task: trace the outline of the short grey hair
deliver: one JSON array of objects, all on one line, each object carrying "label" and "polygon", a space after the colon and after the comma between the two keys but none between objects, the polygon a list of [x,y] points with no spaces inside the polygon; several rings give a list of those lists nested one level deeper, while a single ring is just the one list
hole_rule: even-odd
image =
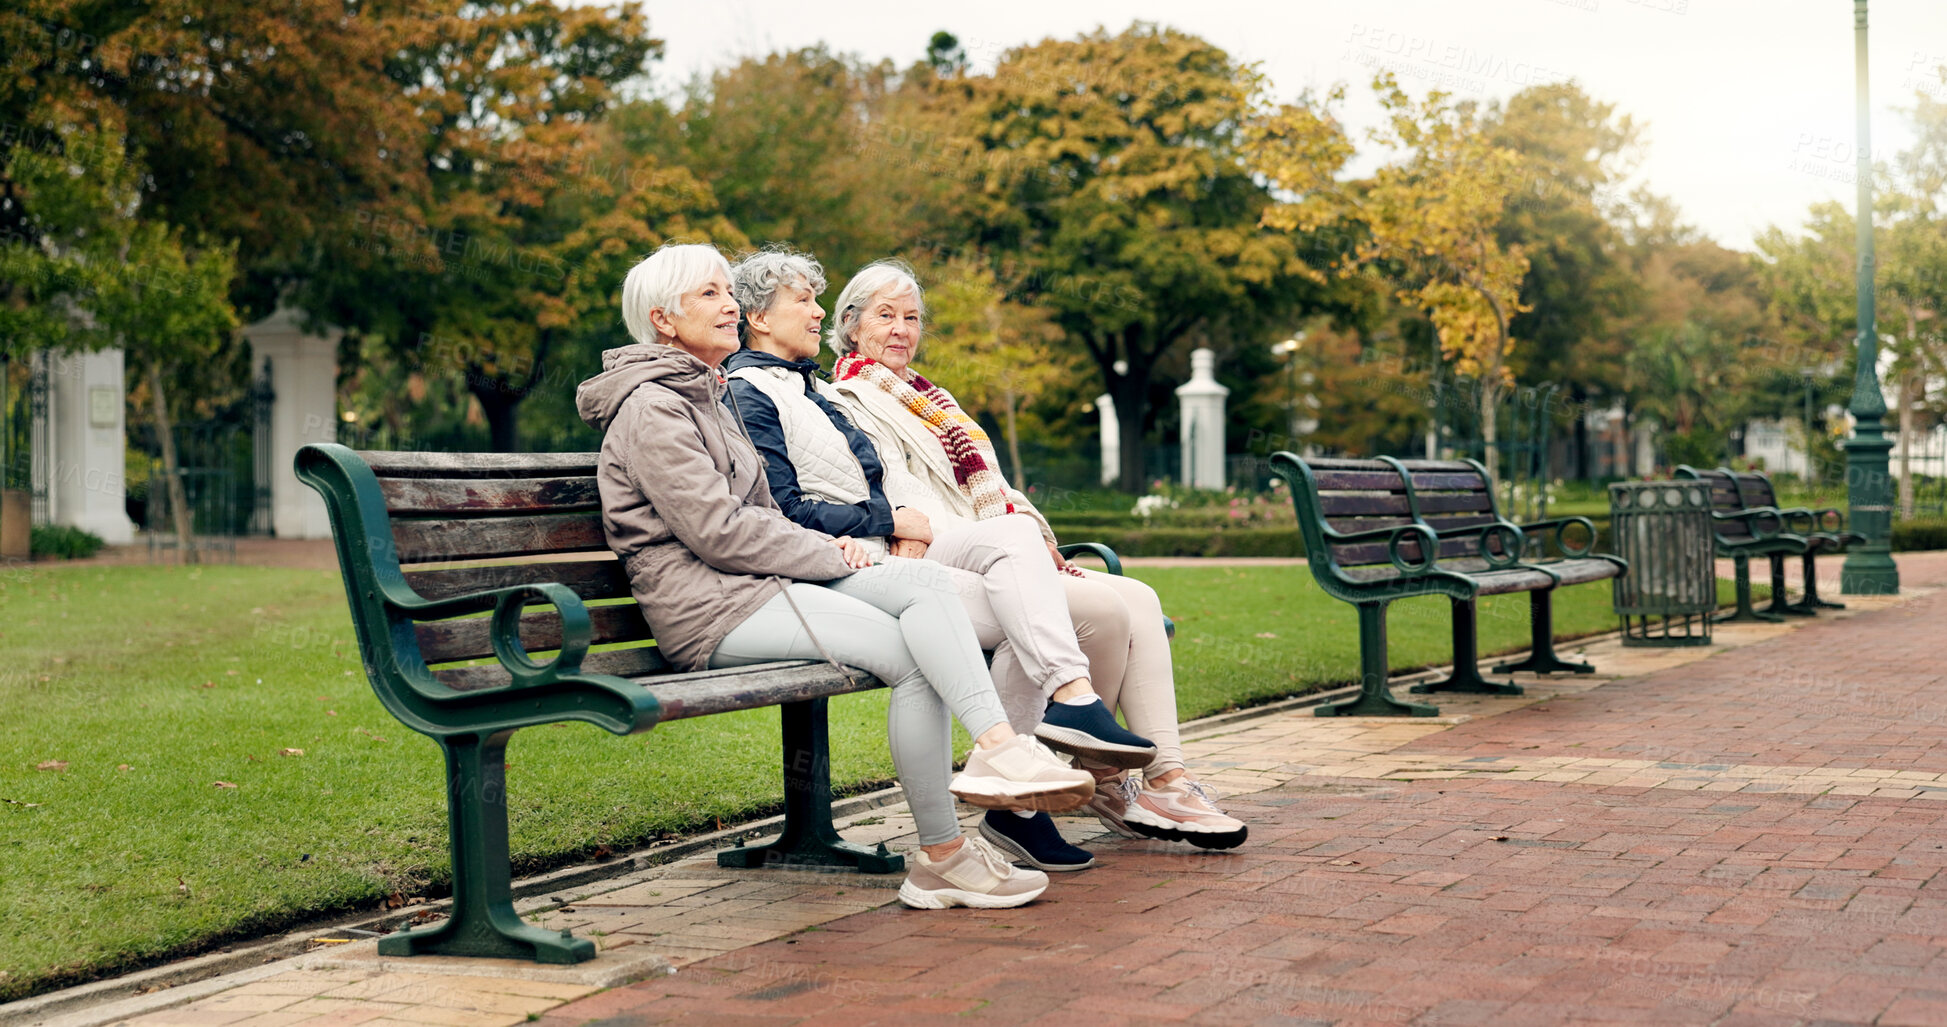
[{"label": "short grey hair", "polygon": [[864,308],[881,293],[891,290],[893,295],[901,295],[910,290],[923,319],[925,315],[924,294],[912,268],[904,262],[896,259],[884,259],[869,264],[852,277],[836,301],[834,319],[827,337],[827,346],[841,358],[856,350],[856,333]]},{"label": "short grey hair", "polygon": [[733,295],[745,316],[739,320],[739,339],[747,347],[749,334],[747,318],[748,313],[769,311],[781,290],[801,285],[816,295],[824,293],[828,283],[822,267],[815,258],[780,247],[772,247],[746,256],[730,270]]},{"label": "short grey hair", "polygon": [[672,317],[682,316],[681,296],[705,283],[712,270],[721,271],[727,281],[731,276],[729,263],[713,245],[668,243],[629,270],[622,287],[621,302],[624,323],[630,336],[638,343],[662,342],[649,317],[651,310],[662,309]]}]

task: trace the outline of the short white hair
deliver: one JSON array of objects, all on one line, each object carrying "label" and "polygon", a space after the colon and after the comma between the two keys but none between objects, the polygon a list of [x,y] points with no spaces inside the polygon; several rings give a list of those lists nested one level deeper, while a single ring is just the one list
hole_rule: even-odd
[{"label": "short white hair", "polygon": [[668,243],[633,267],[628,273],[622,286],[621,303],[624,323],[630,336],[638,343],[662,342],[649,317],[651,310],[662,309],[671,317],[681,317],[681,296],[705,283],[712,271],[721,271],[727,281],[731,276],[729,263],[713,245]]},{"label": "short white hair", "polygon": [[925,313],[924,294],[910,265],[895,259],[884,259],[869,264],[852,277],[836,301],[833,324],[827,336],[827,344],[834,353],[843,358],[856,350],[857,328],[865,307],[881,294],[890,291],[892,295],[903,295],[910,290],[923,320]]},{"label": "short white hair", "polygon": [[810,256],[779,247],[773,247],[747,255],[732,268],[730,278],[733,295],[745,317],[739,321],[740,341],[748,343],[748,313],[769,311],[782,290],[802,284],[815,296],[826,291],[827,279],[819,262]]}]

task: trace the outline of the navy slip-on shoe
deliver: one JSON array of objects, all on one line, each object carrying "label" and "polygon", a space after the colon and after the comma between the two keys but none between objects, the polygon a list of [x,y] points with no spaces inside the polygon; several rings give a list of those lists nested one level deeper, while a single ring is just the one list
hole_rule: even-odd
[{"label": "navy slip-on shoe", "polygon": [[1062,872],[1083,870],[1096,864],[1090,853],[1067,842],[1061,835],[1048,813],[1036,813],[1032,818],[1023,818],[1004,810],[990,810],[979,825],[979,834],[1013,861],[1044,871]]},{"label": "navy slip-on shoe", "polygon": [[1154,743],[1129,731],[1117,722],[1105,703],[1100,700],[1080,705],[1057,702],[1048,704],[1041,724],[1035,728],[1035,735],[1051,749],[1085,757],[1119,768],[1130,769],[1145,767],[1155,758],[1157,751]]}]

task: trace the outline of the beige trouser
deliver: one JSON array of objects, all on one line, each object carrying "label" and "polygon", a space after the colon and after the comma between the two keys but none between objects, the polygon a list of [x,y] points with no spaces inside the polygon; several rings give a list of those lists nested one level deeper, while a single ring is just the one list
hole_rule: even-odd
[{"label": "beige trouser", "polygon": [[1130,731],[1154,742],[1159,754],[1143,772],[1148,779],[1185,767],[1175,701],[1172,656],[1159,597],[1151,587],[1135,579],[1089,570],[1080,578],[1062,574],[1069,611],[1083,652],[1088,659],[1093,689],[1110,708],[1121,712]]},{"label": "beige trouser", "polygon": [[1062,685],[1090,675],[1089,662],[1078,644],[1060,582],[1065,576],[1056,570],[1035,522],[1024,515],[1003,515],[938,534],[926,550],[926,559],[944,564],[953,576],[981,647],[992,652],[991,677],[1011,725],[1019,733],[1031,733],[1041,720],[1051,694]]}]

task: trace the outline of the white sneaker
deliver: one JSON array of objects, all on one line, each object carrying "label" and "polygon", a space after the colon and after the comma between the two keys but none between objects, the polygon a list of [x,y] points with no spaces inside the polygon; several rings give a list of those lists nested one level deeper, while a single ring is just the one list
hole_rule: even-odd
[{"label": "white sneaker", "polygon": [[968,837],[954,854],[940,861],[931,860],[922,849],[914,853],[914,865],[899,892],[899,900],[910,908],[939,909],[957,906],[976,908],[1009,908],[1022,905],[1039,896],[1050,883],[1047,875],[1038,870],[1015,867],[982,837]]},{"label": "white sneaker", "polygon": [[1049,812],[1065,812],[1082,806],[1094,795],[1095,777],[1087,771],[1071,768],[1031,735],[1019,735],[991,749],[975,748],[967,758],[965,769],[951,780],[949,792],[971,805],[986,809],[1022,809]]}]

